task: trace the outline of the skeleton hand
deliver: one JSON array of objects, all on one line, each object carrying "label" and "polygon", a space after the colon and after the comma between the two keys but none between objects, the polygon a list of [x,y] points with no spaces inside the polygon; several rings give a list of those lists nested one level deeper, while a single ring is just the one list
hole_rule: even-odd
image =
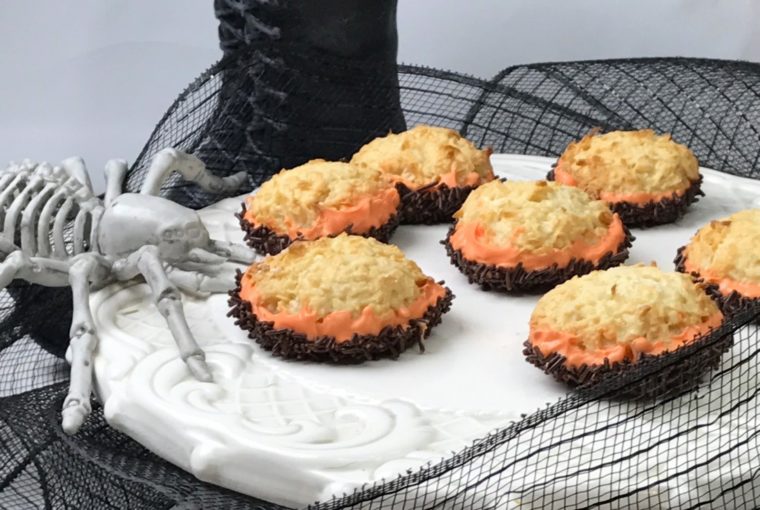
[{"label": "skeleton hand", "polygon": [[[117,280],[126,280],[142,275],[150,287],[158,309],[163,316],[177,344],[181,357],[194,377],[201,381],[210,382],[212,377],[203,352],[196,341],[187,323],[184,313],[179,288],[193,294],[202,295],[217,291],[225,291],[234,285],[233,272],[227,265],[230,261],[234,262],[247,263],[253,260],[254,253],[245,247],[210,239],[207,232],[194,212],[180,207],[171,202],[163,201],[158,212],[156,206],[149,217],[157,219],[154,228],[158,231],[161,241],[154,245],[145,245],[115,262],[111,272]],[[100,224],[108,230],[118,222],[115,216],[134,217],[152,201],[148,196],[123,195],[113,201],[112,205],[104,214]],[[121,245],[126,237],[122,234],[118,236],[104,234],[100,240],[101,248],[111,253],[127,253]],[[225,266],[229,271],[220,271]]]}]

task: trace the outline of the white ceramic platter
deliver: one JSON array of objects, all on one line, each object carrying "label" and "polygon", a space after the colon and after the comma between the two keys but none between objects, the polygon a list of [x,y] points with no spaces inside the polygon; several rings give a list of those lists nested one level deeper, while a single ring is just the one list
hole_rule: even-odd
[{"label": "white ceramic platter", "polygon": [[[104,403],[106,421],[167,460],[193,473],[199,479],[286,505],[298,506],[339,494],[449,456],[489,432],[564,396],[566,389],[523,360],[522,345],[528,334],[528,317],[538,297],[511,297],[482,291],[471,285],[449,262],[441,243],[449,226],[402,226],[391,239],[429,275],[446,281],[456,296],[451,310],[427,341],[424,355],[411,348],[397,360],[378,361],[356,366],[333,366],[278,360],[261,349],[227,318],[227,295],[214,295],[205,300],[184,296],[185,312],[213,370],[214,383],[194,381],[179,358],[170,333],[149,298],[146,284],[114,285],[93,294],[91,301],[100,340],[94,364],[97,392]],[[760,183],[703,169],[705,196],[677,224],[637,231],[629,263],[656,261],[663,268],[672,269],[675,253],[703,223],[747,207],[760,207]],[[234,241],[243,241],[234,213],[239,210],[241,198],[225,200],[200,212],[213,237]],[[542,179],[554,160],[530,156],[495,155],[491,158],[498,175],[513,179]]]}]

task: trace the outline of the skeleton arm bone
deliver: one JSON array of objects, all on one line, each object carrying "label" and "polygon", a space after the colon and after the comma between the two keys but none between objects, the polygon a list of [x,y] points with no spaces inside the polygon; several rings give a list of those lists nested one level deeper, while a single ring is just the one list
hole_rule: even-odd
[{"label": "skeleton arm bone", "polygon": [[89,174],[84,161],[81,157],[70,157],[61,162],[61,165],[68,175],[74,178],[91,192],[93,190]]},{"label": "skeleton arm bone", "polygon": [[124,160],[120,160],[114,159],[107,162],[105,167],[106,187],[104,202],[105,207],[109,207],[115,198],[122,194],[123,188],[123,184],[127,171],[127,162]]},{"label": "skeleton arm bone", "polygon": [[[26,256],[20,249],[10,252],[0,264],[0,288],[5,288],[12,280],[17,278],[25,280],[31,283],[52,287],[66,286],[68,282],[69,261]],[[4,240],[1,244],[5,246],[8,240]]]},{"label": "skeleton arm bone", "polygon": [[149,244],[113,265],[115,276],[121,280],[131,279],[138,274],[142,274],[151,289],[158,310],[165,319],[177,345],[181,357],[194,377],[201,381],[207,382],[212,380],[211,373],[205,361],[205,356],[189,329],[182,305],[180,292],[174,284],[169,280],[160,260],[158,248]]},{"label": "skeleton arm bone", "polygon": [[179,172],[185,180],[196,183],[203,189],[216,193],[229,193],[238,191],[247,178],[247,172],[239,172],[227,177],[218,177],[211,174],[201,160],[194,156],[171,148],[167,148],[157,153],[153,158],[146,175],[145,181],[141,189],[141,194],[158,195],[161,187],[173,170]]},{"label": "skeleton arm bone", "polygon": [[75,434],[91,411],[90,401],[92,390],[92,355],[98,341],[93,318],[89,306],[90,284],[92,280],[101,280],[107,276],[106,266],[99,264],[97,255],[85,254],[75,259],[69,270],[69,281],[71,286],[73,301],[73,314],[70,332],[70,342],[67,356],[71,365],[71,374],[69,391],[62,406],[62,427],[67,434]]}]

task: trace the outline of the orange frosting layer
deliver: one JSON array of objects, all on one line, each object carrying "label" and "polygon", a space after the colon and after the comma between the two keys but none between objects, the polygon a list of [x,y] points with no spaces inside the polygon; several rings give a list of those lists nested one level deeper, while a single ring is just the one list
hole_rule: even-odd
[{"label": "orange frosting layer", "polygon": [[[638,192],[630,193],[608,192],[601,192],[599,197],[594,197],[609,203],[618,203],[623,202],[635,204],[645,204],[651,202],[657,202],[664,199],[672,198],[673,195],[680,196],[684,194],[685,190],[670,191],[657,193]],[[554,169],[555,181],[565,185],[578,186],[578,184],[574,177],[567,172],[559,165]]]},{"label": "orange frosting layer", "polygon": [[296,313],[284,312],[273,312],[261,304],[261,299],[253,285],[244,278],[241,285],[240,298],[250,303],[253,312],[260,321],[272,322],[277,329],[289,329],[305,335],[311,341],[323,336],[334,337],[338,343],[350,340],[355,335],[378,335],[386,326],[401,326],[406,328],[411,320],[422,318],[429,307],[435,305],[437,301],[445,295],[445,288],[432,280],[427,281],[420,289],[420,296],[407,307],[404,307],[379,317],[370,306],[365,307],[359,315],[355,316],[349,311],[338,311],[332,312],[323,317],[319,317],[312,311],[304,309]]},{"label": "orange frosting layer", "polygon": [[[280,234],[287,234],[290,238],[294,239],[300,236],[307,240],[311,240],[338,234],[347,230],[350,225],[353,234],[363,234],[373,228],[383,225],[397,211],[400,199],[398,192],[391,187],[376,195],[365,196],[358,199],[354,205],[338,209],[330,208],[322,209],[311,227],[305,227],[295,224],[290,218],[286,218],[287,229],[284,233],[281,228],[270,225],[265,225]],[[246,198],[247,208],[244,218],[250,223],[256,226],[263,225],[253,216],[252,204],[255,199],[255,194]]]},{"label": "orange frosting layer", "polygon": [[615,344],[605,348],[591,350],[587,350],[577,336],[573,334],[545,329],[531,330],[529,338],[531,343],[538,348],[545,357],[555,352],[565,356],[567,366],[578,367],[585,365],[603,365],[605,358],[612,364],[627,360],[637,362],[641,354],[655,355],[668,351],[672,351],[706,334],[713,328],[719,327],[724,319],[722,313],[718,312],[713,315],[703,323],[687,327],[678,334],[665,341],[661,340],[651,341],[643,337],[636,338],[627,343],[621,344]]},{"label": "orange frosting layer", "polygon": [[556,263],[560,267],[568,266],[572,259],[580,259],[598,263],[605,254],[617,252],[618,246],[625,240],[625,234],[622,222],[617,214],[615,214],[606,234],[596,244],[588,244],[582,241],[577,241],[564,249],[557,249],[541,254],[522,251],[513,246],[493,246],[489,244],[485,229],[482,225],[475,223],[457,223],[454,233],[450,236],[450,243],[456,249],[461,251],[465,258],[472,261],[503,267],[514,267],[521,263],[525,269],[536,270],[549,267]]},{"label": "orange frosting layer", "polygon": [[702,278],[708,282],[718,286],[719,292],[724,295],[730,295],[734,291],[745,297],[750,298],[760,298],[760,284],[749,282],[741,282],[723,276],[712,270],[698,268],[687,256],[683,264],[687,273],[698,273]]}]

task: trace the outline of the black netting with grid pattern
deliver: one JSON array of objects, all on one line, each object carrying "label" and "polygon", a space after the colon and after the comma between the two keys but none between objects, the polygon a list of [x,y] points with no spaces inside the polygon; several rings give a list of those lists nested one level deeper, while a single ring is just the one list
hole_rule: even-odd
[{"label": "black netting with grid pattern", "polygon": [[[169,145],[199,154],[219,176],[246,169],[251,190],[278,169],[314,157],[344,158],[374,135],[421,123],[449,126],[495,151],[557,156],[570,141],[597,127],[603,130],[651,127],[691,147],[703,165],[740,176],[760,179],[760,64],[684,59],[654,59],[538,64],[509,68],[489,81],[432,69],[404,66],[388,80],[388,66],[371,67],[348,58],[329,60],[304,48],[284,50],[281,45],[240,57],[229,56],[195,80],[168,110],[129,172],[128,189],[137,189],[152,154]],[[618,388],[664,370],[662,363],[643,364],[630,380],[617,380],[575,394],[481,440],[448,460],[353,494],[315,505],[318,509],[365,508],[520,508],[754,508],[760,500],[760,463],[758,409],[760,335],[747,314],[730,323],[735,343],[718,370],[696,391],[653,402],[633,403],[614,398]],[[63,360],[70,314],[68,289],[51,290],[16,282],[0,294],[0,508],[182,508],[272,508],[276,506],[201,483],[107,426],[99,406],[80,434],[70,439],[59,430],[59,408],[66,389],[67,371]],[[164,194],[192,208],[203,207],[219,198],[175,180],[165,185]]]}]

